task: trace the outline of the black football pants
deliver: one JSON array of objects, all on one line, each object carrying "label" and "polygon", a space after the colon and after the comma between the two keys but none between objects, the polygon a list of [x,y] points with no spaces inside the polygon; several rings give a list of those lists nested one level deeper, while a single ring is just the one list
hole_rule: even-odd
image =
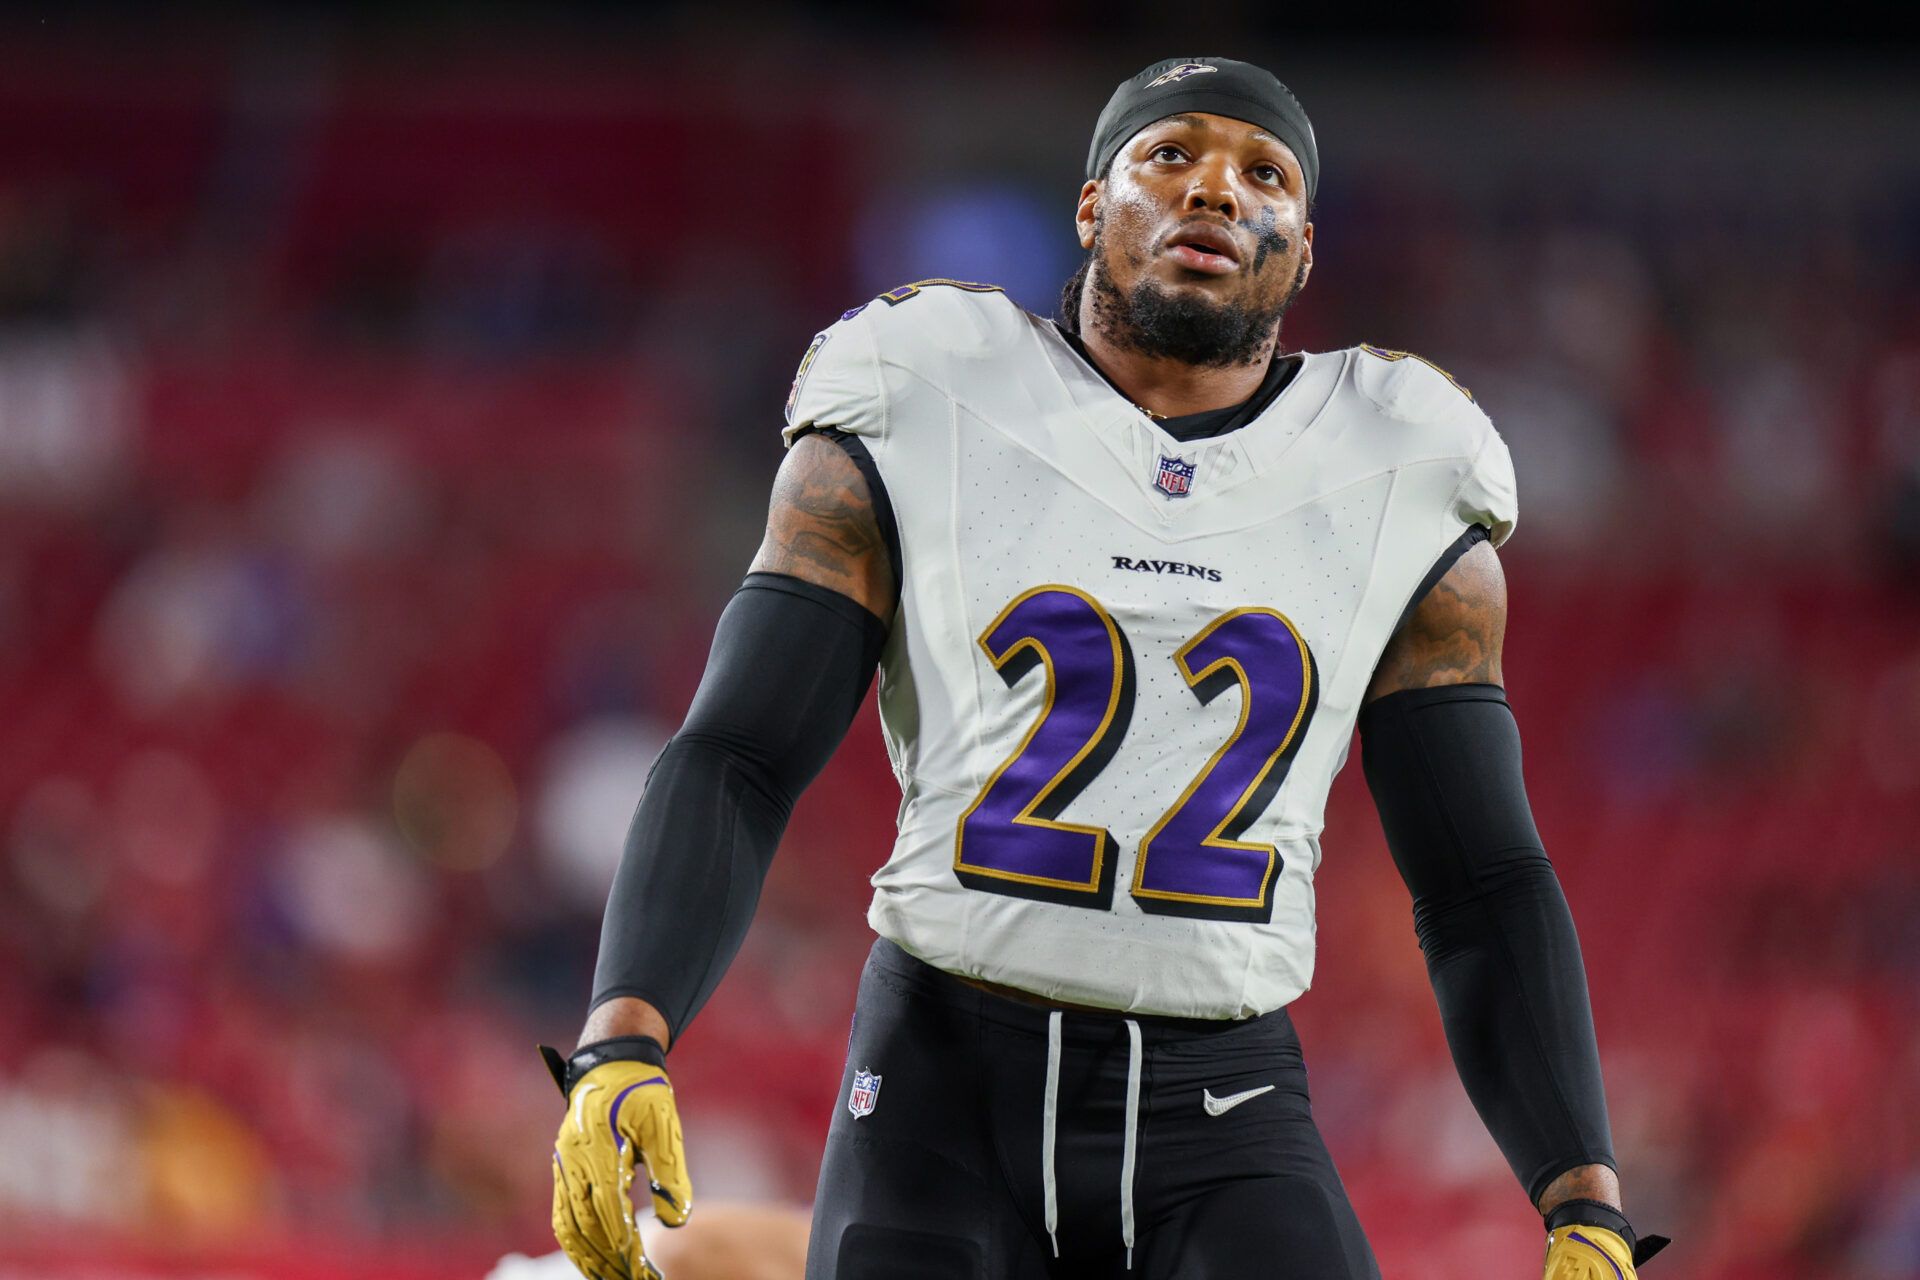
[{"label": "black football pants", "polygon": [[850,1050],[820,1174],[807,1267],[807,1280],[1378,1280],[1379,1272],[1311,1115],[1300,1044],[1285,1010],[1233,1023],[1052,1012],[977,989],[914,959],[884,939],[875,945],[862,976]]}]

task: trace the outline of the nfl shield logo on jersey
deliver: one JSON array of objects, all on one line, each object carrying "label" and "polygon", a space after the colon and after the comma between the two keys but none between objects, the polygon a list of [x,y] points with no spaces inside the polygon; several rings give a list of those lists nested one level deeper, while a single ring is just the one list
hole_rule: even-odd
[{"label": "nfl shield logo on jersey", "polygon": [[1162,456],[1159,461],[1158,471],[1155,480],[1155,487],[1170,497],[1183,497],[1190,494],[1197,464],[1176,457]]},{"label": "nfl shield logo on jersey", "polygon": [[855,1075],[847,1106],[850,1112],[857,1118],[870,1115],[875,1107],[882,1076],[860,1069]]}]

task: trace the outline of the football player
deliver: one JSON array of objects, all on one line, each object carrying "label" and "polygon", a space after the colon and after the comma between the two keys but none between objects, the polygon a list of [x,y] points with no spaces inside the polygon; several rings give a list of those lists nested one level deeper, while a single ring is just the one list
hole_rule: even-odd
[{"label": "football player", "polygon": [[1462,1082],[1544,1223],[1548,1277],[1626,1279],[1664,1241],[1639,1239],[1623,1216],[1579,941],[1523,792],[1518,729],[1500,682],[1506,595],[1497,553],[1517,519],[1509,452],[1471,395],[1437,367],[1394,350],[1284,351],[1281,317],[1310,278],[1318,152],[1305,110],[1271,73],[1224,57],[1159,62],[1121,84],[1097,121],[1075,216],[1086,259],[1053,323],[1025,312],[992,286],[923,280],[853,309],[813,341],[794,380],[765,543],[719,623],[704,682],[645,789],[605,916],[592,1008],[572,1059],[550,1061],[570,1102],[555,1156],[555,1231],[590,1277],[647,1276],[626,1190],[641,1169],[664,1222],[683,1221],[693,1202],[665,1058],[735,954],[792,803],[840,741],[878,665],[882,726],[904,796],[893,854],[873,878],[872,946],[816,1197],[807,1273],[814,1280],[1083,1277],[1376,1277],[1379,1271],[1312,1117],[1302,1050],[1287,1008],[1310,984],[1323,803],[1355,729]]}]

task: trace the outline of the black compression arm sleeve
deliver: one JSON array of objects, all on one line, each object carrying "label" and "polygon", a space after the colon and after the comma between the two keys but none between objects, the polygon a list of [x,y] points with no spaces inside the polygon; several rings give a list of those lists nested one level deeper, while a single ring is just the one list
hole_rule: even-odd
[{"label": "black compression arm sleeve", "polygon": [[659,1010],[676,1040],[710,995],[747,934],[761,887],[795,800],[837,748],[868,689],[887,632],[880,619],[848,597],[783,574],[752,573],[721,615],[706,670],[687,717],[652,769],[632,824],[604,917],[592,1005],[623,995],[642,998]]},{"label": "black compression arm sleeve", "polygon": [[1364,768],[1395,863],[1413,896],[1415,925],[1455,1064],[1467,1092],[1533,1202],[1554,1178],[1576,1166],[1615,1163],[1579,940],[1560,885],[1540,840],[1525,796],[1517,725],[1500,686],[1469,684],[1393,693],[1365,707],[1360,715]]}]

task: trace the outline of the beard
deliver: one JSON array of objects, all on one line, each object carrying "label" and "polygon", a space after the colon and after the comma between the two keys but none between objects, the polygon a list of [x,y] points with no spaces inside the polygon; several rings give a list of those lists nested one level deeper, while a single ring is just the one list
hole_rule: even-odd
[{"label": "beard", "polygon": [[1115,344],[1151,358],[1169,359],[1199,367],[1227,367],[1252,364],[1269,357],[1284,314],[1304,285],[1307,267],[1303,256],[1287,293],[1259,307],[1219,302],[1195,291],[1172,291],[1144,277],[1129,290],[1122,290],[1109,273],[1098,233],[1084,270],[1095,325]]}]

